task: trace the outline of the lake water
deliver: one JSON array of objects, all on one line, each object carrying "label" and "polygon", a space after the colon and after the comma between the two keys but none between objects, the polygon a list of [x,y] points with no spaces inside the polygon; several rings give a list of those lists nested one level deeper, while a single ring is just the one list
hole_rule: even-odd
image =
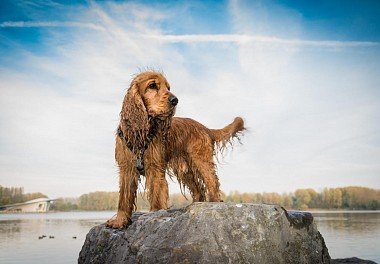
[{"label": "lake water", "polygon": [[[79,253],[90,228],[103,222],[113,216],[115,212],[67,212],[63,213],[31,214],[0,214],[0,263],[76,263]],[[374,261],[380,263],[380,211],[374,212],[313,212],[314,218],[324,238],[332,258],[357,257]],[[43,235],[47,236],[39,239]]]}]

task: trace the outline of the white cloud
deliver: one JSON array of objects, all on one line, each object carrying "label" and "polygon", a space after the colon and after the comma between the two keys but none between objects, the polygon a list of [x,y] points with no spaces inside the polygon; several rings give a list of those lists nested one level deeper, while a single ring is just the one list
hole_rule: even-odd
[{"label": "white cloud", "polygon": [[[67,36],[54,31],[54,39],[44,40],[53,48],[52,52],[53,56],[43,56],[23,51],[22,55],[24,70],[3,69],[0,81],[1,101],[0,119],[1,123],[1,140],[3,148],[0,152],[1,176],[1,185],[24,186],[27,191],[41,191],[53,197],[62,196],[74,196],[86,192],[101,190],[117,190],[118,186],[117,172],[114,161],[114,135],[123,96],[127,89],[133,74],[137,72],[139,67],[150,66],[156,68],[174,69],[181,70],[181,66],[174,65],[181,60],[180,54],[175,54],[161,45],[153,45],[134,38],[135,32],[149,32],[153,30],[138,19],[134,23],[120,24],[120,17],[110,18],[109,14],[97,5],[93,5],[87,12],[79,15],[97,23],[104,31],[89,31],[84,27],[73,27],[71,34],[75,37],[67,42],[63,41]],[[131,15],[135,12],[130,5],[126,4]],[[70,183],[69,189],[59,187]]]},{"label": "white cloud", "polygon": [[149,39],[155,39],[164,42],[174,43],[181,42],[189,43],[206,42],[230,42],[240,44],[253,43],[274,44],[278,45],[301,46],[333,47],[361,47],[376,46],[380,44],[378,42],[360,41],[343,41],[321,40],[317,41],[313,40],[293,39],[287,39],[275,37],[267,36],[254,35],[240,34],[222,34],[206,35],[201,35],[146,35],[141,37]]},{"label": "white cloud", "polygon": [[[161,35],[156,35],[149,33],[151,34],[141,34],[137,33],[132,37],[141,38],[145,40],[156,40],[165,43],[190,43],[209,42],[234,43],[239,44],[256,43],[282,45],[295,46],[311,46],[337,48],[344,47],[363,47],[378,46],[379,42],[363,41],[351,41],[317,40],[290,39],[280,38],[271,36],[240,34],[205,34],[171,35],[159,34]],[[125,40],[126,38],[125,31],[121,29],[109,18],[105,12],[98,8],[97,7],[96,12],[103,21],[109,25],[106,27],[92,23],[87,23],[71,21],[8,21],[0,23],[0,28],[15,27],[71,27],[86,28],[103,31],[112,29],[109,33],[116,34],[120,37],[124,35]],[[150,16],[140,10],[136,13],[141,19],[145,19]],[[147,32],[147,28],[140,28]]]}]

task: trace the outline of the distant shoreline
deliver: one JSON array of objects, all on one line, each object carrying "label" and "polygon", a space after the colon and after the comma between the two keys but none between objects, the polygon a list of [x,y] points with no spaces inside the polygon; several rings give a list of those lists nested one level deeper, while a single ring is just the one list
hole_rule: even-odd
[{"label": "distant shoreline", "polygon": [[[310,188],[306,189],[298,189],[293,192],[279,194],[275,192],[251,193],[246,192],[232,191],[228,194],[222,193],[222,200],[226,202],[262,204],[275,204],[280,205],[289,210],[296,210],[314,212],[347,212],[380,210],[380,190],[357,186],[347,186],[349,187],[325,188],[319,192]],[[56,198],[49,208],[51,210],[64,212],[81,210],[86,211],[96,211],[117,210],[119,194],[118,192],[109,192],[97,191],[84,194],[78,197]],[[47,196],[41,193],[23,194],[23,187],[4,187],[0,186],[0,207],[18,203],[24,203],[30,200],[40,198],[47,198]],[[170,194],[169,199],[172,208],[181,208],[190,204],[192,200],[182,194]],[[150,208],[149,202],[143,194],[136,197],[137,210],[146,210]]]},{"label": "distant shoreline", "polygon": [[[331,209],[333,210],[324,209],[318,210],[320,209],[313,209],[311,210],[306,210],[306,212],[315,213],[380,213],[380,210],[350,210],[344,209],[346,210],[341,210]],[[300,210],[294,210],[297,211],[302,211]],[[292,210],[294,209],[289,209]]]}]

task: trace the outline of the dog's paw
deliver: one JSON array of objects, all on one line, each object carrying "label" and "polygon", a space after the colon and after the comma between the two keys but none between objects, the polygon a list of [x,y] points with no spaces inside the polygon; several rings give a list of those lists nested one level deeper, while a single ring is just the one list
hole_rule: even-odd
[{"label": "dog's paw", "polygon": [[131,219],[119,217],[114,218],[116,219],[111,219],[107,220],[106,225],[108,227],[115,229],[121,229],[126,228],[132,223],[131,220]]}]

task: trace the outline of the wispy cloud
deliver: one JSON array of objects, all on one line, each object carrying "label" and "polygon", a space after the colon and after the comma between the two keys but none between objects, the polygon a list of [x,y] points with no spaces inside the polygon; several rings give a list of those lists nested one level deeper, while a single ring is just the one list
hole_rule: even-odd
[{"label": "wispy cloud", "polygon": [[[288,39],[270,36],[242,34],[196,34],[174,35],[168,35],[164,34],[156,35],[151,35],[144,34],[135,36],[138,37],[156,40],[165,43],[200,43],[204,42],[234,43],[238,44],[253,43],[275,44],[295,46],[306,46],[329,47],[363,47],[378,46],[380,42],[364,41],[347,41],[325,40]],[[7,28],[14,27],[18,28],[27,27],[73,27],[86,28],[96,30],[104,31],[107,29],[103,26],[92,23],[69,21],[8,21],[0,23],[0,28]],[[104,16],[104,12],[98,11],[98,15]]]},{"label": "wispy cloud", "polygon": [[286,45],[305,46],[311,46],[334,47],[361,47],[376,46],[380,44],[378,42],[360,41],[345,41],[323,40],[314,40],[292,39],[287,39],[275,37],[265,36],[261,36],[242,34],[203,34],[201,35],[152,35],[150,36],[146,35],[143,37],[154,39],[165,42],[171,43],[186,42],[184,43],[199,42],[229,42],[241,44],[248,43],[265,43]]},{"label": "wispy cloud", "polygon": [[9,28],[14,27],[18,28],[29,27],[74,27],[87,28],[95,30],[99,30],[104,31],[104,27],[97,25],[93,23],[75,22],[70,21],[66,22],[62,21],[7,21],[5,22],[0,23],[0,28]]}]

